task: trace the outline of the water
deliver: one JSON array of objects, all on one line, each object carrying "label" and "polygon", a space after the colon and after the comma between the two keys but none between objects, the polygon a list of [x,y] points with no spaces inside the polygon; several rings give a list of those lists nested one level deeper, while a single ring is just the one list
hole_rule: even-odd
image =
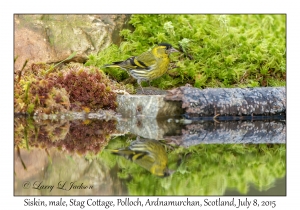
[{"label": "water", "polygon": [[[179,119],[169,119],[157,121],[152,121],[148,119],[131,119],[118,121],[92,120],[81,120],[56,122],[46,121],[36,121],[32,119],[15,118],[14,195],[200,195],[273,195],[286,195],[286,164],[285,121],[233,121],[227,122],[209,121],[195,122]],[[129,160],[122,156],[112,154],[110,150],[128,147],[138,137],[149,139],[156,139],[167,154],[168,167],[173,173],[166,177],[160,177],[152,173],[140,164]],[[147,157],[150,149],[144,149],[143,157]],[[158,154],[159,163],[163,161],[162,155]]]}]

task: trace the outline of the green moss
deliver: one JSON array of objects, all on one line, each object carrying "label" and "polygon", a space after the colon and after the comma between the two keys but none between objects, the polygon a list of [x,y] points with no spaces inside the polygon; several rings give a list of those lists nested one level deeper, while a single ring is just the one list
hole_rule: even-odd
[{"label": "green moss", "polygon": [[[89,60],[87,61],[85,65],[88,66],[96,66],[100,67],[104,65],[118,60],[122,60],[127,59],[126,55],[122,55],[123,48],[126,48],[126,46],[120,46],[120,50],[115,44],[104,50],[99,52],[97,56],[92,54],[89,56]],[[114,68],[104,68],[103,71],[112,77],[112,79],[113,79],[117,81],[121,81],[127,78],[128,78],[128,76],[127,72]]]},{"label": "green moss", "polygon": [[[134,27],[133,31],[126,29],[120,32],[125,41],[120,46],[112,45],[108,48],[97,55],[90,55],[89,59],[86,65],[95,65],[99,67],[105,64],[115,61],[123,60],[141,53],[150,49],[160,42],[168,42],[183,52],[180,54],[172,54],[171,56],[176,68],[171,70],[161,78],[154,80],[150,85],[165,89],[183,85],[187,83],[199,88],[212,87],[273,86],[284,85],[286,70],[286,15],[280,15],[166,15],[144,15],[136,14],[131,16],[130,22]],[[117,81],[123,81],[128,77],[127,73],[123,70],[110,68],[104,71]]]},{"label": "green moss", "polygon": [[28,113],[31,115],[34,111],[35,105],[31,103],[28,105],[27,112]]}]

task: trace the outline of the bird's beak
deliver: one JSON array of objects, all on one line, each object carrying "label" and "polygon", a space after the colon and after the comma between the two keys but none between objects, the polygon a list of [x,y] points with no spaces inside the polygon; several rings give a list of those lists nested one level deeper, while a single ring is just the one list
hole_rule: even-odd
[{"label": "bird's beak", "polygon": [[173,48],[169,49],[169,53],[178,52],[179,52],[179,51],[172,47]]},{"label": "bird's beak", "polygon": [[164,177],[167,177],[171,175],[175,172],[175,170],[167,169],[166,168],[164,175]]}]

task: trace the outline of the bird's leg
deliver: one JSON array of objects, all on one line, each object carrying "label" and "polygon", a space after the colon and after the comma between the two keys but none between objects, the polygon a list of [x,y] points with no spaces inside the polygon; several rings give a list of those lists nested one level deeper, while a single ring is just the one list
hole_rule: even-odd
[{"label": "bird's leg", "polygon": [[139,78],[137,81],[142,90],[142,91],[144,95],[144,91],[141,84],[141,80]]}]

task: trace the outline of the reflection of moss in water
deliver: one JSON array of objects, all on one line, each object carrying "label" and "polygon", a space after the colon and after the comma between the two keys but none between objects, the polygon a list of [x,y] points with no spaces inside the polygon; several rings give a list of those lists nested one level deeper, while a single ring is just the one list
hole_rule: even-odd
[{"label": "reflection of moss in water", "polygon": [[[260,191],[268,190],[274,183],[276,179],[284,177],[286,173],[286,167],[285,163],[286,157],[286,145],[273,144],[251,145],[235,145],[231,144],[223,145],[219,144],[207,145],[194,146],[186,149],[179,148],[169,153],[169,168],[176,169],[175,173],[169,177],[165,178],[156,177],[137,165],[121,157],[116,157],[117,163],[120,169],[119,178],[129,178],[127,182],[128,190],[130,195],[220,195],[224,194],[227,188],[237,189],[242,194],[246,194],[251,183]],[[106,153],[104,157],[110,157]]]},{"label": "reflection of moss in water", "polygon": [[73,153],[84,154],[88,152],[96,153],[102,150],[106,145],[110,138],[110,134],[115,132],[115,121],[102,121],[100,120],[90,121],[87,123],[79,120],[75,121],[63,121],[59,122],[43,121],[39,123],[29,119],[21,118],[15,118],[15,135],[14,137],[15,145],[21,148],[27,148],[27,144],[29,147],[49,148],[53,147]]},{"label": "reflection of moss in water", "polygon": [[[94,154],[90,154],[90,153],[85,156],[88,160],[92,160],[96,158],[100,159],[104,159],[107,165],[111,168],[112,168],[117,164],[117,160],[118,160],[115,155],[112,155],[109,151],[105,150],[104,150],[100,152],[102,153]],[[129,139],[128,135],[124,135],[126,136],[119,136],[110,140],[108,145],[106,145],[105,149],[121,148],[129,145]],[[127,143],[125,142],[127,139]]]},{"label": "reflection of moss in water", "polygon": [[106,145],[110,138],[110,134],[115,131],[115,121],[97,121],[92,121],[88,124],[83,124],[82,121],[72,121],[69,134],[63,143],[62,141],[61,144],[56,145],[62,148],[72,152],[76,152],[80,154],[84,154],[88,151],[95,153],[95,154],[103,149]]},{"label": "reflection of moss in water", "polygon": [[[207,195],[220,195],[224,193],[227,188],[236,188],[240,193],[245,194],[247,193],[249,184],[252,183],[260,190],[265,190],[269,189],[276,178],[282,178],[285,174],[285,159],[286,161],[285,145],[269,145],[264,144],[260,145],[200,145],[189,148],[190,153],[187,154],[183,159],[181,164],[173,178],[172,183],[177,183],[179,189],[184,190],[184,186],[178,180],[183,179],[190,184],[190,188],[183,193],[188,194],[195,194],[199,193]],[[175,150],[171,155],[170,159],[178,161],[177,155]]]}]

